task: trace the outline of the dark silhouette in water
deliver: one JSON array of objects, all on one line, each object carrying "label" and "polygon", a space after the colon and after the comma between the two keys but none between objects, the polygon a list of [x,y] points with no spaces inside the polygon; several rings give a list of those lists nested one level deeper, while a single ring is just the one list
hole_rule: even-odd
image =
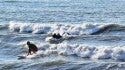
[{"label": "dark silhouette in water", "polygon": [[28,48],[29,46],[27,57],[30,53],[31,56],[31,52],[35,53],[39,50],[38,49],[36,45],[31,43],[28,41],[27,42]]},{"label": "dark silhouette in water", "polygon": [[54,38],[59,39],[63,37],[58,33],[58,34],[55,33],[51,36]]}]

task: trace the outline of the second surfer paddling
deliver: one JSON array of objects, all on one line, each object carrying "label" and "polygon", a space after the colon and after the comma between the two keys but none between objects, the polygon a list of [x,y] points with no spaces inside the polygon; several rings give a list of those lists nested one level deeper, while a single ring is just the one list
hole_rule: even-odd
[{"label": "second surfer paddling", "polygon": [[52,36],[53,38],[58,39],[62,38],[62,36],[58,33],[59,34],[54,33]]}]

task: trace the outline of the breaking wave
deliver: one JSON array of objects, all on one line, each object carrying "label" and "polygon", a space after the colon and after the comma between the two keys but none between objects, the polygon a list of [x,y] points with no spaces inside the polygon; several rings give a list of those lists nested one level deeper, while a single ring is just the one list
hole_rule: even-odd
[{"label": "breaking wave", "polygon": [[26,57],[29,58],[36,58],[48,56],[54,54],[56,54],[66,56],[75,56],[84,58],[99,59],[109,59],[118,60],[125,61],[125,48],[124,46],[120,47],[118,46],[114,47],[108,46],[98,46],[100,47],[96,46],[89,46],[82,44],[77,45],[79,44],[71,44],[73,45],[65,43],[60,43],[62,44],[39,44],[39,47],[38,47],[40,51],[33,55]]},{"label": "breaking wave", "polygon": [[82,24],[55,24],[57,23],[53,24],[49,24],[43,23],[42,24],[36,23],[26,23],[14,22],[10,22],[9,25],[9,30],[15,32],[26,33],[24,32],[28,33],[41,34],[59,33],[62,34],[66,33],[64,34],[75,35],[94,35],[103,33],[107,31],[109,32],[118,31],[125,31],[125,27],[117,24],[90,24],[86,23]]}]

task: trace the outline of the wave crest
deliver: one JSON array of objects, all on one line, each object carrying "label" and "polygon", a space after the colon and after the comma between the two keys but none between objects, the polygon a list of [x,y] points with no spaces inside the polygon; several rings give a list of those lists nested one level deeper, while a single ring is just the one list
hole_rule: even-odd
[{"label": "wave crest", "polygon": [[91,46],[87,46],[83,44],[78,45],[76,44],[71,45],[64,43],[60,43],[62,44],[54,45],[47,45],[45,44],[40,46],[42,47],[39,48],[44,48],[45,46],[45,45],[49,48],[47,48],[43,50],[42,51],[42,55],[46,55],[45,56],[53,54],[64,55],[66,56],[75,55],[79,57],[85,58],[100,59],[110,59],[119,60],[123,60],[124,62],[125,58],[125,51],[124,46],[122,47],[115,47],[113,48],[109,46],[103,46],[97,47]]},{"label": "wave crest", "polygon": [[26,23],[14,22],[10,22],[9,25],[9,29],[12,31],[22,32],[20,33],[24,32],[38,34],[45,34],[54,33],[58,33],[62,34],[64,33],[72,35],[85,35],[83,34],[88,35],[94,35],[102,33],[108,30],[111,31],[116,30],[120,31],[121,30],[125,30],[125,28],[120,26],[121,25],[113,24],[86,24],[88,23],[80,24],[49,24],[41,23],[43,24],[35,23]]}]

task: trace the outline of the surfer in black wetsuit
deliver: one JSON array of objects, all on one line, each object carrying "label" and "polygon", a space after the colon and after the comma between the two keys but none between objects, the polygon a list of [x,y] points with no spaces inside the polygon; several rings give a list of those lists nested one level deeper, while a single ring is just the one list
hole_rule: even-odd
[{"label": "surfer in black wetsuit", "polygon": [[58,34],[55,33],[51,36],[54,38],[59,39],[63,37],[58,33]]},{"label": "surfer in black wetsuit", "polygon": [[31,56],[31,52],[35,53],[39,50],[38,49],[36,45],[31,43],[28,41],[27,42],[28,48],[29,46],[27,57],[30,53]]},{"label": "surfer in black wetsuit", "polygon": [[51,36],[54,38],[56,38],[56,33],[55,33]]}]

